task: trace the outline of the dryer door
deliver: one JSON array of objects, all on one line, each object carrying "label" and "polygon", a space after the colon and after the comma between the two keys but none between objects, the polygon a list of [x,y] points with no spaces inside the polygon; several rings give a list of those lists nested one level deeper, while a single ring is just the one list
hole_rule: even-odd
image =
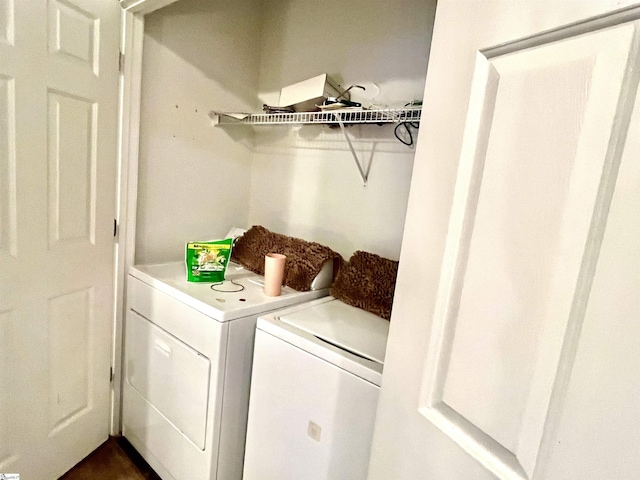
[{"label": "dryer door", "polygon": [[126,380],[142,397],[165,417],[200,449],[204,451],[210,372],[210,360],[135,312],[129,309],[127,320],[127,332],[126,349],[127,353]]}]

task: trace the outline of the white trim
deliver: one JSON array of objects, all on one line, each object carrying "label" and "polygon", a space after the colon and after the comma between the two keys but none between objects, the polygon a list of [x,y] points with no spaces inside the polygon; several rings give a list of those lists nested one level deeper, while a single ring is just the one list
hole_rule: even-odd
[{"label": "white trim", "polygon": [[116,251],[114,289],[115,299],[112,361],[113,377],[111,388],[111,408],[110,431],[111,435],[118,435],[121,431],[122,387],[123,375],[122,363],[123,355],[123,329],[126,299],[126,277],[130,266],[134,264],[137,200],[141,89],[145,15],[177,1],[178,0],[119,0],[123,8],[121,26],[121,51],[124,55],[124,68],[120,78],[119,155],[119,165],[117,203],[118,227]]},{"label": "white trim", "polygon": [[123,10],[121,26],[121,50],[124,55],[124,69],[121,74],[120,87],[119,165],[117,219],[118,225],[115,272],[115,310],[112,359],[113,371],[110,430],[112,435],[120,434],[121,428],[121,409],[123,338],[123,324],[126,295],[126,274],[130,266],[134,264],[138,170],[138,157],[143,44],[144,38],[144,15]]},{"label": "white trim", "polygon": [[176,2],[178,0],[119,0],[122,8],[129,12],[138,14],[143,15],[147,14],[171,4]]}]

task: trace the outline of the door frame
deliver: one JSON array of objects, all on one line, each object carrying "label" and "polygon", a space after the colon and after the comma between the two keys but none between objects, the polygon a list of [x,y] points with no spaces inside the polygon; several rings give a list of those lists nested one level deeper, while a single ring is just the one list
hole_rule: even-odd
[{"label": "door frame", "polygon": [[133,265],[135,258],[137,195],[140,127],[140,113],[145,15],[176,2],[178,0],[119,0],[122,7],[120,53],[119,119],[118,134],[119,166],[117,192],[116,245],[114,285],[114,315],[113,338],[110,434],[117,435],[121,433],[123,362],[123,329],[126,301],[126,280],[129,267]]}]

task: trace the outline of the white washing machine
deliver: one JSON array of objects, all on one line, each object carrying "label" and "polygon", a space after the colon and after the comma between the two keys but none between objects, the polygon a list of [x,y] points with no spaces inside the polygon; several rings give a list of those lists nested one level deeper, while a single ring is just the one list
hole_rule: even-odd
[{"label": "white washing machine", "polygon": [[267,297],[263,292],[263,278],[233,263],[228,266],[225,282],[212,291],[211,284],[187,283],[184,262],[132,267],[128,276],[123,396],[123,434],[164,480],[241,480],[245,439],[249,389],[256,318],[260,314],[327,295],[330,274],[311,285],[319,289],[301,293],[285,286],[280,297]]},{"label": "white washing machine", "polygon": [[345,304],[330,296],[260,317],[257,324],[243,480],[342,480],[366,480],[389,325],[388,321],[365,311]]}]

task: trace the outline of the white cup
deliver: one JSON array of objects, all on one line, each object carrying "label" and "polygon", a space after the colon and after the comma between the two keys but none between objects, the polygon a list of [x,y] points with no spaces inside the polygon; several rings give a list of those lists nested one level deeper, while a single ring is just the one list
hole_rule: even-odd
[{"label": "white cup", "polygon": [[279,296],[281,293],[286,257],[285,255],[274,253],[265,254],[264,283],[264,293],[268,296]]}]

